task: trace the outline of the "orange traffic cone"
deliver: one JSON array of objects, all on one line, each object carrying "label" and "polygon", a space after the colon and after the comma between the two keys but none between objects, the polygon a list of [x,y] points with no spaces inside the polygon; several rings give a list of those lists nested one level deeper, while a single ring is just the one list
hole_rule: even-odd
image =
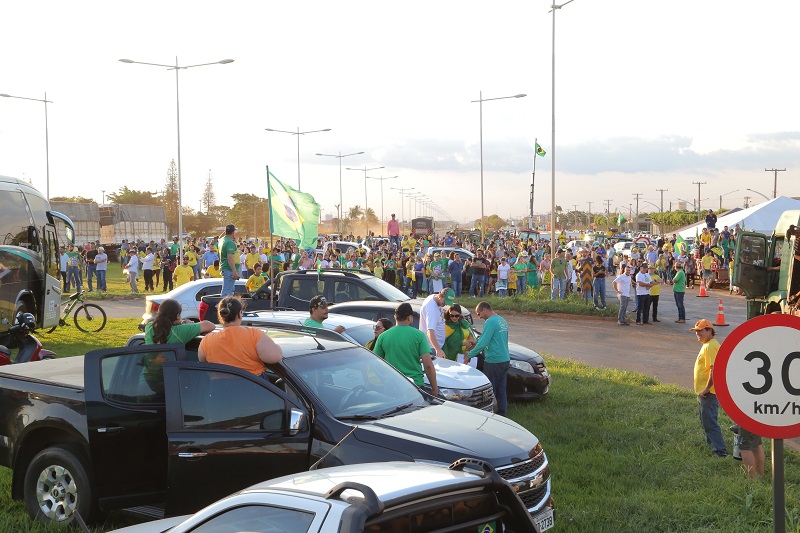
[{"label": "orange traffic cone", "polygon": [[729,324],[725,322],[724,310],[723,306],[723,302],[720,298],[719,302],[718,311],[715,321],[713,325],[716,326],[728,326]]},{"label": "orange traffic cone", "polygon": [[706,288],[705,279],[701,278],[700,290],[698,295],[695,296],[698,297],[708,297],[707,293],[706,292]]}]

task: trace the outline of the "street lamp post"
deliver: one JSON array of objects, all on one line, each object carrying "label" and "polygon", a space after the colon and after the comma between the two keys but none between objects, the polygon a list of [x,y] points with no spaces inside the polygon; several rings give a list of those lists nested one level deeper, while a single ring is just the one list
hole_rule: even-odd
[{"label": "street lamp post", "polygon": [[485,234],[484,227],[484,175],[482,135],[482,105],[484,101],[488,101],[515,98],[521,98],[526,96],[526,94],[517,94],[517,95],[483,99],[481,90],[479,92],[479,99],[471,102],[472,103],[479,103],[479,128],[480,150],[480,179],[481,201],[481,241],[482,243]]},{"label": "street lamp post", "polygon": [[768,201],[770,200],[770,198],[762,193],[759,192],[750,188],[747,188],[747,190],[755,193],[758,194],[763,197]]},{"label": "street lamp post", "polygon": [[[232,59],[224,59],[219,61],[207,63],[183,66],[179,66],[178,61],[178,57],[176,56],[174,65],[157,64],[144,62],[140,62],[128,59],[121,59],[118,61],[129,64],[136,64],[162,67],[168,70],[174,70],[176,75],[176,111],[177,133],[177,161],[178,183],[178,231],[179,241],[182,242],[183,238],[182,211],[182,189],[181,166],[181,160],[180,123],[179,98],[179,70],[211,65],[222,64],[228,64],[235,61]],[[183,255],[183,246],[179,246],[179,261]]]},{"label": "street lamp post", "polygon": [[416,189],[412,187],[408,188],[396,188],[392,187],[391,189],[400,191],[401,197],[401,219],[399,223],[400,233],[402,236],[403,232],[403,227],[402,227],[404,216],[404,195],[405,191],[414,190]]},{"label": "street lamp post", "polygon": [[380,180],[381,184],[381,224],[385,223],[384,203],[383,200],[383,182],[386,180],[398,178],[400,176],[394,176],[390,177],[369,177],[369,179],[375,179]]},{"label": "street lamp post", "polygon": [[721,211],[722,207],[722,198],[727,195],[736,192],[740,191],[737,189],[738,190],[731,191],[727,193],[721,194],[719,197],[719,208]]},{"label": "street lamp post", "polygon": [[373,170],[381,169],[385,168],[384,166],[369,168],[365,166],[363,169],[357,168],[346,167],[347,170],[363,171],[365,180],[365,207],[364,211],[365,229],[365,238],[369,236],[368,223],[369,225],[368,212],[368,206],[367,183],[367,178],[368,180],[367,172]]},{"label": "street lamp post", "polygon": [[362,152],[353,153],[347,154],[342,155],[340,151],[338,155],[334,154],[327,154],[317,153],[316,156],[333,157],[338,158],[339,162],[339,187],[340,191],[339,218],[339,229],[340,239],[343,232],[342,219],[343,206],[342,185],[342,158],[351,156],[364,154],[363,150]]},{"label": "street lamp post", "polygon": [[297,136],[297,166],[298,186],[298,190],[301,190],[300,173],[300,136],[302,135],[319,132],[327,132],[332,130],[329,128],[318,130],[313,130],[301,132],[299,126],[296,132],[266,128],[265,127],[265,131],[284,133]]},{"label": "street lamp post", "polygon": [[555,194],[556,186],[555,173],[556,163],[555,154],[556,150],[555,135],[556,128],[555,109],[555,68],[556,64],[555,53],[555,39],[556,19],[555,14],[557,10],[570,3],[575,0],[568,0],[561,5],[551,4],[552,20],[552,65],[551,88],[551,108],[552,130],[550,153],[551,157],[551,252],[554,259],[556,255],[556,241],[555,236],[556,214],[556,198]]},{"label": "street lamp post", "polygon": [[45,129],[46,151],[46,197],[49,202],[49,186],[50,182],[49,167],[49,138],[48,123],[47,104],[53,102],[47,100],[46,91],[44,94],[44,99],[40,99],[16,96],[5,94],[0,94],[1,97],[21,99],[40,102],[44,103],[45,119]]}]

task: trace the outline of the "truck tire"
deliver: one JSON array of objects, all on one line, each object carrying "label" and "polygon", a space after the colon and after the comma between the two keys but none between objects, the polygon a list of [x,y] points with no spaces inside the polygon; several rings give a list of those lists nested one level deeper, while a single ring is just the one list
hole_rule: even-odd
[{"label": "truck tire", "polygon": [[71,523],[77,511],[85,521],[91,520],[95,510],[93,490],[85,466],[75,453],[68,448],[55,446],[43,450],[36,455],[27,468],[24,483],[24,500],[27,511],[32,518],[44,522]]}]

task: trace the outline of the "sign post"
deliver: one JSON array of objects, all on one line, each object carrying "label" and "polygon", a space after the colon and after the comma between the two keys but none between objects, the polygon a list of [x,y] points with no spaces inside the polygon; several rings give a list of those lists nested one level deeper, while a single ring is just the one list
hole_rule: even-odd
[{"label": "sign post", "polygon": [[773,314],[753,318],[734,329],[722,344],[715,361],[713,379],[720,404],[733,421],[752,433],[772,440],[773,529],[777,533],[785,533],[785,508],[783,439],[800,437],[800,318],[791,315]]}]

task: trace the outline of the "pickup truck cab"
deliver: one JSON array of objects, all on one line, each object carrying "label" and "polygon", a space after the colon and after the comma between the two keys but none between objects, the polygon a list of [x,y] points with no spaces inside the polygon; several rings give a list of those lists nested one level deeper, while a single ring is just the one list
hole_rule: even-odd
[{"label": "pickup truck cab", "polygon": [[314,334],[271,328],[267,334],[283,349],[283,360],[267,369],[268,380],[232,366],[196,362],[199,337],[184,345],[150,345],[99,350],[80,356],[39,362],[34,365],[11,365],[0,369],[0,465],[12,468],[11,494],[14,499],[23,499],[30,516],[46,522],[70,521],[76,513],[91,520],[99,511],[160,504],[166,517],[194,512],[218,499],[270,477],[292,474],[313,468],[370,462],[404,461],[448,464],[466,455],[489,463],[505,479],[513,480],[526,509],[535,516],[551,506],[549,462],[536,436],[507,418],[427,395],[382,359],[332,333],[316,329]]}]

